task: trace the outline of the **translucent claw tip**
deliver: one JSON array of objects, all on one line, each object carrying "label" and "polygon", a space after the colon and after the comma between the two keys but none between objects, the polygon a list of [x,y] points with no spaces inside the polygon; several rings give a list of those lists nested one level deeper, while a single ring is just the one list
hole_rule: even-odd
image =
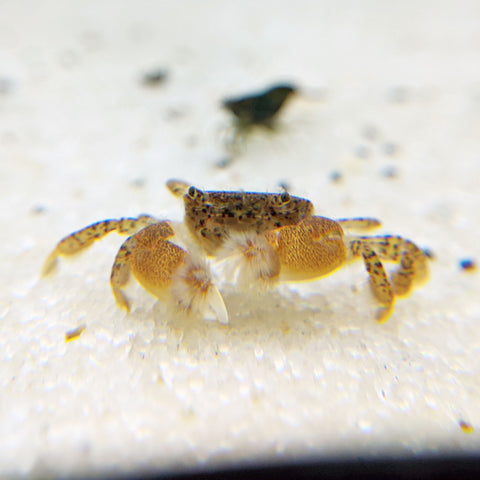
[{"label": "translucent claw tip", "polygon": [[376,314],[375,316],[378,323],[382,324],[386,322],[390,317],[393,312],[393,305],[388,306],[382,307],[377,309]]},{"label": "translucent claw tip", "polygon": [[128,315],[130,312],[130,307],[129,302],[123,292],[118,288],[112,286],[112,291],[117,304],[120,308],[125,310]]},{"label": "translucent claw tip", "polygon": [[229,324],[229,319],[226,307],[223,298],[220,293],[218,289],[215,285],[211,285],[208,293],[207,300],[208,306],[205,318],[209,320],[209,313],[212,313],[214,318],[221,324]]},{"label": "translucent claw tip", "polygon": [[57,266],[58,260],[58,255],[56,251],[56,250],[49,255],[44,264],[41,273],[42,277],[48,276],[54,272]]}]

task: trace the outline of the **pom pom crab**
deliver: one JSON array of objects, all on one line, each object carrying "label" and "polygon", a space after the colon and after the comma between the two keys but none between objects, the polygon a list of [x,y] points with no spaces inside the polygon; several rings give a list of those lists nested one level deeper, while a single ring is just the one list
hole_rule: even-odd
[{"label": "pom pom crab", "polygon": [[[286,192],[280,194],[218,191],[202,191],[179,180],[171,180],[166,184],[170,191],[184,200],[186,233],[182,242],[182,226],[146,215],[135,218],[110,219],[95,223],[71,234],[60,241],[44,263],[43,274],[48,274],[55,268],[58,256],[69,256],[78,253],[111,232],[129,235],[118,251],[112,268],[110,280],[113,294],[118,305],[128,311],[131,307],[123,291],[132,273],[142,287],[157,298],[174,302],[179,309],[204,315],[211,314],[221,323],[228,323],[228,314],[220,292],[216,286],[206,259],[211,257],[229,264],[238,284],[268,286],[280,281],[311,281],[330,274],[351,260],[363,258],[374,296],[379,305],[376,315],[378,321],[385,322],[393,311],[395,297],[408,295],[414,285],[426,279],[428,272],[427,258],[422,250],[409,240],[399,236],[388,235],[380,236],[346,235],[344,231],[367,230],[380,226],[380,221],[371,218],[333,219],[313,215],[313,205],[309,200],[293,196]],[[381,260],[397,262],[398,267],[389,280]]]}]

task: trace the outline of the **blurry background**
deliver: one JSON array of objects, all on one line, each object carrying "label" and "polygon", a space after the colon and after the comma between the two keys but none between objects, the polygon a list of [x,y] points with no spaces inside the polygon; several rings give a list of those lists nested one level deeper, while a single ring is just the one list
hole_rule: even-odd
[{"label": "blurry background", "polygon": [[[2,262],[0,284],[0,475],[73,475],[224,465],[245,461],[416,454],[477,451],[480,446],[479,272],[462,269],[461,260],[479,261],[480,5],[473,1],[264,1],[51,1],[4,0],[0,2],[0,173]],[[183,207],[165,188],[166,180],[179,177],[203,189],[239,189],[278,192],[285,184],[291,193],[311,199],[318,214],[331,217],[372,216],[383,220],[383,232],[404,235],[432,253],[431,280],[409,298],[397,302],[394,315],[384,326],[375,323],[363,265],[353,265],[325,279],[304,285],[282,286],[263,297],[238,292],[226,285],[223,293],[232,319],[229,326],[178,319],[138,287],[132,286],[133,312],[128,316],[116,306],[109,287],[110,268],[122,238],[110,236],[77,259],[63,261],[55,277],[39,279],[42,262],[61,237],[96,220],[145,213],[180,221]],[[286,106],[274,132],[254,131],[234,159],[224,145],[233,121],[220,104],[227,97],[255,92],[280,82],[292,82],[303,91]],[[145,85],[144,75],[161,70],[165,80]],[[67,344],[64,333],[85,325],[80,337]]]}]

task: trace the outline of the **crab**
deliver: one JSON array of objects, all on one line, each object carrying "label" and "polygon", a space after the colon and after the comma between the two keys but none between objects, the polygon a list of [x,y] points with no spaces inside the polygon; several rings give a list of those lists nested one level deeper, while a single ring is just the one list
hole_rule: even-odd
[{"label": "crab", "polygon": [[[369,278],[371,289],[378,305],[376,320],[384,323],[392,313],[396,297],[406,296],[417,285],[425,281],[428,274],[427,255],[411,241],[397,235],[368,236],[351,234],[355,231],[360,233],[380,226],[380,222],[372,218],[331,219],[314,215],[314,208],[309,200],[291,195],[286,191],[277,194],[236,191],[203,191],[182,181],[170,180],[166,185],[174,195],[183,199],[185,210],[185,218],[183,224],[144,215],[134,218],[109,219],[92,224],[65,237],[57,245],[44,264],[43,274],[47,275],[54,270],[59,256],[75,255],[113,231],[128,236],[119,249],[112,268],[110,280],[112,291],[118,306],[129,312],[131,307],[124,290],[132,274],[144,289],[159,299],[173,303],[175,307],[188,313],[194,313],[227,324],[229,319],[225,304],[209,266],[210,259],[217,263],[230,265],[231,280],[242,286],[270,287],[281,281],[291,282],[312,281],[330,274],[355,259],[363,259]],[[381,261],[398,262],[398,266],[389,279]]]}]

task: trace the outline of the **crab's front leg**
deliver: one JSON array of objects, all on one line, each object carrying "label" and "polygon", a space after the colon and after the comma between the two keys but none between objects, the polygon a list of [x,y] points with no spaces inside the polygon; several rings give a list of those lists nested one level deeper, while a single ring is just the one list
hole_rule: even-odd
[{"label": "crab's front leg", "polygon": [[228,315],[222,298],[217,288],[214,284],[209,270],[205,261],[192,255],[176,244],[168,240],[175,236],[175,232],[169,222],[162,222],[154,225],[150,225],[126,240],[121,247],[116,257],[111,274],[111,285],[114,296],[119,306],[129,311],[129,303],[122,289],[127,283],[131,272],[135,278],[149,293],[162,300],[173,299],[176,307],[187,312],[199,313],[205,315],[212,313],[220,323],[228,323]]}]

